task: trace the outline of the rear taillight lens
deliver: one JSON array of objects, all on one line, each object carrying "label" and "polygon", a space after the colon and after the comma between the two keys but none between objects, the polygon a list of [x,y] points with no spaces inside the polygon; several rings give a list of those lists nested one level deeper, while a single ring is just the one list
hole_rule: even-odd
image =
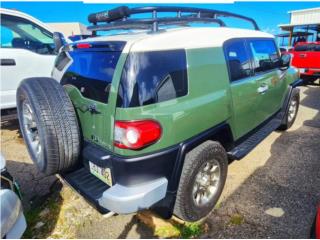
[{"label": "rear taillight lens", "polygon": [[155,142],[160,139],[161,135],[161,127],[159,123],[153,120],[138,120],[136,121],[117,121],[115,122],[114,145],[119,148],[128,149],[140,149]]},{"label": "rear taillight lens", "polygon": [[76,43],[76,48],[80,49],[84,49],[92,47],[91,46],[91,44],[87,43],[78,43],[77,45]]}]

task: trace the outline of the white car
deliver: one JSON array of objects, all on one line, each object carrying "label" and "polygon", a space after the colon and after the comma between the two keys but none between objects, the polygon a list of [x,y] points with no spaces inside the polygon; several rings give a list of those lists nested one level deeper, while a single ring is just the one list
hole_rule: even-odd
[{"label": "white car", "polygon": [[1,68],[0,105],[1,111],[11,109],[16,107],[16,90],[19,84],[23,79],[31,77],[50,77],[54,64],[55,59],[53,33],[45,24],[29,15],[18,11],[0,8],[1,18],[1,52],[0,50]]}]

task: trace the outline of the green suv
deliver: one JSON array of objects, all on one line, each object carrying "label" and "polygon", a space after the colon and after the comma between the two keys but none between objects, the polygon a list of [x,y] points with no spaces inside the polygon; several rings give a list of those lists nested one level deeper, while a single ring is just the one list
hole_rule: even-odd
[{"label": "green suv", "polygon": [[[166,219],[174,215],[187,221],[196,221],[208,215],[218,200],[225,183],[229,161],[242,158],[275,129],[288,129],[294,122],[299,107],[299,91],[296,87],[300,82],[297,71],[289,66],[290,55],[281,57],[272,35],[260,31],[255,21],[247,17],[231,13],[205,9],[178,7],[142,7],[136,8],[120,7],[109,11],[89,15],[89,21],[93,24],[87,28],[93,32],[93,37],[66,45],[59,34],[55,34],[56,46],[59,52],[51,78],[33,78],[24,80],[18,89],[17,100],[20,127],[31,156],[39,170],[47,174],[58,174],[102,213],[112,212],[124,214],[150,208]],[[232,17],[252,23],[254,30],[227,28],[219,16]],[[136,14],[151,13],[151,18],[135,18]],[[97,32],[113,30],[109,35],[97,36]],[[195,23],[202,23],[201,27],[187,26]],[[207,26],[216,23],[219,27]],[[158,16],[165,12],[166,16]]]}]

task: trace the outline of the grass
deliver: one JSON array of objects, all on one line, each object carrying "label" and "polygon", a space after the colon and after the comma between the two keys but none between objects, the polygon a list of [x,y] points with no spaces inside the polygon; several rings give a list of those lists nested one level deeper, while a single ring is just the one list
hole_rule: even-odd
[{"label": "grass", "polygon": [[[51,232],[55,225],[59,214],[61,205],[63,200],[59,194],[55,194],[51,196],[43,203],[40,206],[32,208],[24,214],[26,218],[27,224],[27,228],[22,238],[44,238],[48,236]],[[35,227],[38,222],[44,223],[43,227],[35,228]],[[46,215],[42,213],[46,210]]]},{"label": "grass", "polygon": [[189,238],[196,238],[202,234],[203,230],[202,226],[201,224],[196,222],[197,223],[188,223],[184,224],[180,230],[181,234],[180,237],[184,239]]},{"label": "grass", "polygon": [[234,225],[240,225],[244,223],[244,217],[242,215],[238,214],[234,214],[234,215],[230,217],[229,224]]},{"label": "grass", "polygon": [[202,234],[203,230],[202,225],[199,223],[186,223],[184,224],[176,223],[169,226],[156,227],[155,231],[155,235],[161,238],[181,238],[183,239],[196,238]]}]

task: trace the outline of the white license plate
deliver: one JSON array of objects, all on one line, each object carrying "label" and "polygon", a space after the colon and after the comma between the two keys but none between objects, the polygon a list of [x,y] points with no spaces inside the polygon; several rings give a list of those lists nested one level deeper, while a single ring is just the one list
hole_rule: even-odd
[{"label": "white license plate", "polygon": [[110,186],[112,186],[112,177],[111,173],[110,168],[102,168],[89,161],[90,172],[95,176]]},{"label": "white license plate", "polygon": [[303,68],[298,69],[300,70],[300,73],[305,73],[305,69]]}]

